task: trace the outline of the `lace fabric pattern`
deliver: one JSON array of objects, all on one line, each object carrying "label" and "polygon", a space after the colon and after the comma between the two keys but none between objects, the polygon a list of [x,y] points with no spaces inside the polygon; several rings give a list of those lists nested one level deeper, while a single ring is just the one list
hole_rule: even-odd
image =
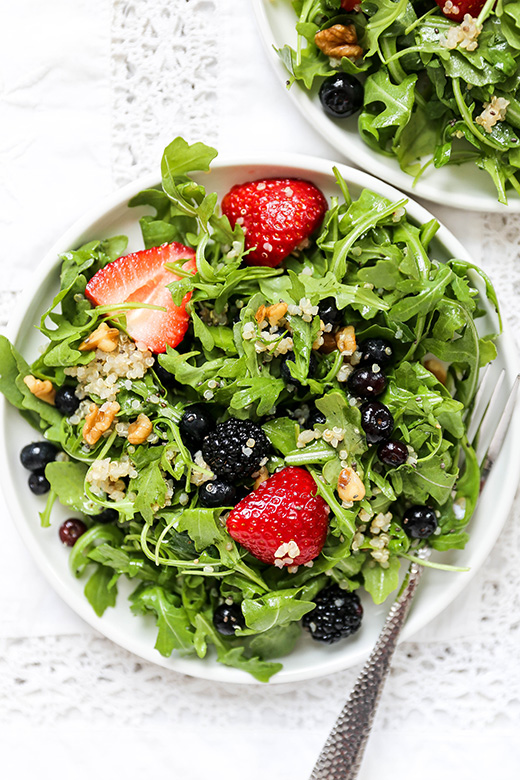
[{"label": "lace fabric pattern", "polygon": [[[201,730],[217,722],[224,729],[240,721],[258,729],[268,721],[271,728],[284,730],[315,729],[328,732],[359,670],[353,669],[330,678],[272,687],[223,685],[180,675],[141,660],[91,631],[84,635],[0,639],[0,724],[34,727],[70,722],[109,723],[138,727],[151,721],[174,727],[189,722]],[[230,5],[222,0],[113,0],[111,27],[112,176],[114,185],[121,185],[154,168],[165,144],[175,135],[216,143],[218,135],[219,53],[226,8],[230,14]],[[515,730],[520,724],[520,666],[518,662],[520,639],[520,503],[519,498],[498,542],[474,582],[478,632],[453,641],[405,642],[398,648],[376,726],[380,732],[411,729],[497,729],[502,723]],[[506,320],[520,343],[520,215],[488,215],[483,217],[481,255],[474,258],[494,280]],[[17,290],[3,289],[0,293],[0,323],[3,327],[15,303]]]},{"label": "lace fabric pattern", "polygon": [[217,133],[216,121],[218,40],[217,35],[217,1],[213,0],[117,0],[113,3],[111,60],[112,70],[113,131],[112,139],[113,157],[113,176],[115,184],[122,185],[142,174],[155,170],[165,145],[176,135],[181,135],[190,142],[204,139],[208,143],[215,142]]}]

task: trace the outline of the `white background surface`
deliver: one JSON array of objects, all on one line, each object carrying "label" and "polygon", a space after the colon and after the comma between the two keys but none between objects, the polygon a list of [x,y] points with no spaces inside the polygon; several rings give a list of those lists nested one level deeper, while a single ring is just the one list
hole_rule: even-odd
[{"label": "white background surface", "polygon": [[[162,147],[177,134],[215,144],[222,151],[292,150],[333,158],[335,153],[302,120],[275,79],[256,34],[249,0],[78,0],[74,2],[26,0],[0,9],[0,316],[4,325],[18,292],[47,248],[76,217],[103,195],[140,174],[158,169]],[[2,559],[0,570],[0,776],[7,778],[90,778],[94,772],[103,778],[116,774],[131,780],[166,771],[173,778],[279,778],[305,779],[355,677],[356,670],[316,681],[273,688],[224,686],[184,677],[143,662],[96,635],[52,593],[28,557],[4,506],[0,504]],[[518,504],[489,560],[468,589],[443,616],[398,650],[361,777],[366,778],[476,778],[517,778],[520,770],[520,540]],[[429,206],[457,234],[496,282],[506,315],[517,333],[520,323],[519,218],[460,213]]]}]

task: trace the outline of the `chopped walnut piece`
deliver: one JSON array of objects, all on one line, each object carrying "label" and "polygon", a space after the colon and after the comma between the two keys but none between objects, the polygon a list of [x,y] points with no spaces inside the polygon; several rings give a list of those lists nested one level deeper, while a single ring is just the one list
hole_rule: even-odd
[{"label": "chopped walnut piece", "polygon": [[351,355],[356,351],[356,340],[354,326],[345,326],[338,331],[335,337],[337,348],[342,354]]},{"label": "chopped walnut piece", "polygon": [[26,375],[23,380],[25,384],[33,395],[43,401],[51,405],[55,406],[55,400],[56,392],[50,380],[40,380],[31,375]]},{"label": "chopped walnut piece", "polygon": [[258,472],[254,483],[253,488],[255,490],[264,482],[269,478],[269,473],[266,467],[262,466]]},{"label": "chopped walnut piece", "polygon": [[130,424],[128,431],[128,439],[129,443],[135,445],[143,443],[152,432],[153,428],[152,422],[150,420],[145,414],[139,414],[136,421]]},{"label": "chopped walnut piece", "polygon": [[444,365],[440,361],[435,358],[429,358],[424,363],[424,367],[434,375],[442,384],[446,385],[447,375],[447,371]]},{"label": "chopped walnut piece", "polygon": [[271,326],[277,325],[287,312],[289,306],[284,302],[280,302],[280,303],[272,305],[268,307],[265,314]]},{"label": "chopped walnut piece", "polygon": [[103,321],[77,348],[81,351],[92,351],[96,349],[109,353],[113,351],[117,348],[119,339],[119,330],[116,328],[111,328]]},{"label": "chopped walnut piece", "polygon": [[266,316],[267,308],[265,305],[261,305],[258,309],[255,315],[255,319],[258,324],[259,324],[264,321]]},{"label": "chopped walnut piece", "polygon": [[99,407],[95,404],[91,404],[89,414],[85,417],[85,421],[82,434],[85,441],[90,445],[95,445],[102,435],[102,434],[109,430],[117,413],[120,409],[120,405],[116,402],[108,402]]},{"label": "chopped walnut piece", "polygon": [[353,59],[358,59],[363,56],[363,49],[358,44],[356,29],[354,25],[346,25],[336,24],[329,28],[318,32],[315,36],[315,42],[318,47],[325,55],[339,60],[343,57],[347,57]]},{"label": "chopped walnut piece", "polygon": [[323,339],[323,343],[320,347],[320,352],[325,354],[329,354],[338,349],[337,348],[336,339],[334,334],[326,332],[322,334]]},{"label": "chopped walnut piece", "polygon": [[364,484],[358,474],[351,468],[348,467],[343,469],[339,474],[337,488],[339,497],[346,502],[360,501],[364,498],[366,493]]}]

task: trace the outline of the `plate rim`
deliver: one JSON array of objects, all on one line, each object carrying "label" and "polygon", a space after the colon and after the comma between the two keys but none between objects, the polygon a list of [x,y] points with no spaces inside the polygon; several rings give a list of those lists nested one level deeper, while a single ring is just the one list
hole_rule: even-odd
[{"label": "plate rim", "polygon": [[[0,401],[0,482],[13,524],[37,566],[55,591],[86,623],[123,648],[148,661],[172,670],[195,677],[219,682],[263,685],[241,670],[220,666],[214,667],[178,656],[163,659],[151,645],[149,654],[144,654],[141,646],[123,631],[113,626],[104,618],[97,617],[84,596],[79,596],[64,586],[57,573],[30,532],[24,513],[23,503],[18,497],[10,480],[5,476],[8,472],[6,466],[9,456],[5,432],[6,416],[13,411],[3,395]],[[6,334],[15,344],[30,304],[37,296],[40,283],[58,267],[58,255],[79,244],[90,227],[113,210],[122,207],[139,190],[159,186],[160,180],[156,174],[147,174],[112,192],[71,225],[45,254],[20,298],[14,315],[9,322]],[[398,641],[405,641],[426,625],[451,604],[471,580],[491,551],[510,512],[520,474],[520,455],[514,465],[515,479],[504,483],[500,503],[504,509],[497,524],[492,526],[487,545],[479,547],[473,557],[471,571],[459,573],[446,592],[448,596],[434,609],[412,612]],[[333,161],[309,155],[282,153],[243,153],[239,155],[224,155],[212,163],[211,170],[237,167],[250,168],[265,167],[296,170],[309,174],[332,176]],[[341,655],[295,670],[284,669],[272,678],[268,684],[282,684],[317,678],[350,668],[366,658],[366,653],[360,648],[343,660]],[[355,186],[371,189],[394,201],[403,196],[395,187],[379,180],[368,173],[344,164],[337,164],[340,173]],[[441,225],[436,237],[453,256],[471,259],[462,244],[447,227]],[[512,365],[519,365],[518,354],[511,334],[506,326],[504,330],[504,358],[507,366],[513,371]],[[412,218],[424,222],[435,217],[423,206],[410,197],[405,207]],[[520,431],[520,406],[519,406],[508,436]],[[13,519],[19,515],[25,520],[17,525]]]},{"label": "plate rim", "polygon": [[[323,112],[319,111],[303,87],[296,82],[292,88],[286,91],[290,99],[308,123],[334,148],[335,152],[346,158],[351,165],[359,166],[365,171],[384,182],[389,182],[395,187],[404,191],[414,198],[422,198],[442,206],[453,207],[458,211],[489,212],[501,214],[520,213],[520,197],[514,192],[508,193],[508,205],[500,204],[496,198],[483,195],[475,196],[465,192],[462,199],[461,194],[443,191],[420,178],[415,185],[413,178],[400,169],[385,164],[386,157],[371,151],[369,147],[361,141],[354,148],[355,154],[349,154],[348,147],[343,140],[343,131],[329,119]],[[268,3],[276,11],[272,0],[251,0],[264,50],[281,86],[287,81],[288,73],[274,49],[276,43],[266,9]]]}]

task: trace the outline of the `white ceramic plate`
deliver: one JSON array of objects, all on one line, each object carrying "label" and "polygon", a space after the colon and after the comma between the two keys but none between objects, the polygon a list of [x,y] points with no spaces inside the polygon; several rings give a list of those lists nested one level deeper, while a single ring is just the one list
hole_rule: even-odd
[{"label": "white ceramic plate", "polygon": [[396,159],[379,154],[364,143],[357,130],[357,116],[342,121],[331,118],[324,113],[319,100],[317,87],[309,92],[296,82],[288,91],[286,85],[288,73],[274,48],[279,49],[288,44],[295,47],[297,37],[295,28],[297,17],[289,0],[253,0],[258,27],[270,59],[284,89],[304,116],[322,137],[326,139],[343,157],[381,179],[415,195],[443,205],[461,209],[491,212],[520,212],[520,197],[514,192],[510,193],[508,207],[497,202],[496,190],[489,176],[470,163],[459,166],[448,166],[437,170],[431,165],[414,187],[412,177],[402,171]]},{"label": "white ceramic plate", "polygon": [[[244,672],[219,665],[212,657],[202,660],[178,657],[164,658],[154,649],[156,633],[153,618],[132,616],[126,597],[136,584],[122,581],[116,608],[107,610],[102,618],[97,617],[83,595],[84,581],[73,578],[68,566],[68,549],[59,542],[57,531],[60,524],[71,513],[60,506],[54,508],[52,527],[45,529],[40,528],[38,515],[46,499],[32,495],[27,486],[27,473],[18,460],[22,445],[39,438],[37,433],[3,399],[0,414],[0,472],[2,484],[12,517],[35,561],[56,591],[87,623],[123,647],[152,662],[194,676],[228,682],[253,683],[253,679]],[[444,609],[464,587],[491,550],[510,509],[519,477],[520,457],[515,443],[520,437],[520,414],[513,421],[504,450],[471,524],[471,539],[465,551],[454,551],[441,557],[444,562],[471,567],[471,571],[463,574],[427,570],[402,637],[409,637]],[[43,339],[35,327],[42,311],[48,307],[58,286],[58,254],[92,240],[123,233],[129,236],[129,252],[142,248],[138,219],[145,209],[128,209],[127,202],[138,190],[158,184],[155,176],[137,181],[116,193],[77,223],[52,248],[34,274],[32,283],[20,302],[9,334],[18,349],[29,361],[35,358]],[[389,605],[375,607],[368,597],[364,600],[365,618],[361,631],[351,640],[329,647],[303,636],[295,652],[283,661],[284,668],[272,681],[278,683],[317,677],[347,668],[366,658],[375,642]],[[278,175],[309,178],[328,196],[339,194],[331,171],[333,163],[321,159],[285,154],[279,157],[224,160],[215,163],[210,173],[197,176],[209,190],[222,196],[233,184],[261,177]],[[372,189],[393,200],[400,199],[401,193],[366,174],[345,166],[339,168],[356,198],[363,187]],[[441,227],[434,244],[435,255],[441,259],[451,257],[468,258],[464,249],[447,229]],[[508,383],[518,371],[518,357],[511,337],[505,334],[500,340],[498,364],[506,368]],[[423,223],[431,219],[431,214],[414,202],[409,202],[408,213],[413,220]],[[493,318],[490,311],[483,328],[493,330]]]}]

